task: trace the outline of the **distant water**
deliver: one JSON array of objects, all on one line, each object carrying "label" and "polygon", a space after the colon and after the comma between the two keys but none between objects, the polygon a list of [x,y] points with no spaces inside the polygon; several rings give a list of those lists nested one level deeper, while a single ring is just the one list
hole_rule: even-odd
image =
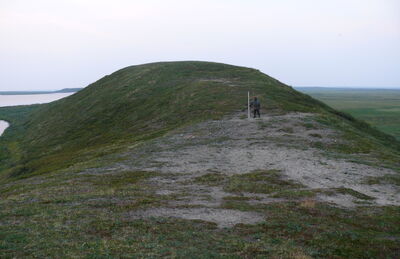
[{"label": "distant water", "polygon": [[52,94],[44,94],[22,95],[0,95],[0,107],[8,106],[23,105],[35,104],[46,103],[54,101],[68,96],[74,93],[54,93]]},{"label": "distant water", "polygon": [[4,131],[9,125],[6,121],[1,121],[0,119],[0,136],[2,135]]},{"label": "distant water", "polygon": [[[23,95],[0,95],[0,107],[10,106],[23,105],[35,104],[48,103],[68,96],[74,94],[72,93],[54,93],[50,94],[45,94]],[[7,122],[3,121],[0,120],[0,137],[4,131],[9,125]]]}]

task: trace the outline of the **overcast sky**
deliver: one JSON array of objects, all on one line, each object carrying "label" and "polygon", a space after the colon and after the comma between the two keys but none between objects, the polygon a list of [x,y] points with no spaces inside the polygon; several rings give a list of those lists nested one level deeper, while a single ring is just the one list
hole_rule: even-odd
[{"label": "overcast sky", "polygon": [[13,90],[44,90],[79,87],[84,87],[102,77],[126,66],[159,61],[188,60],[199,60],[220,62],[256,68],[267,74],[293,86],[327,86],[400,87],[400,0],[394,0],[189,0],[22,0],[0,0],[0,91]]}]

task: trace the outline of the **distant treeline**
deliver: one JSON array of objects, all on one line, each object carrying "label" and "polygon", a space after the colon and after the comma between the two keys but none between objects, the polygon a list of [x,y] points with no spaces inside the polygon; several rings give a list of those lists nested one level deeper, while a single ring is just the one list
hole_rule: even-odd
[{"label": "distant treeline", "polygon": [[64,88],[64,89],[53,91],[0,91],[0,95],[22,95],[39,94],[43,94],[62,93],[68,93],[80,91],[80,90],[84,88]]}]

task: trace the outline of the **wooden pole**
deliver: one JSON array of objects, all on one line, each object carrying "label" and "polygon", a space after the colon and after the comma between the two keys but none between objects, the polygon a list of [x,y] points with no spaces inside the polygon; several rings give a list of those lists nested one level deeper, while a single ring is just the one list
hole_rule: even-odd
[{"label": "wooden pole", "polygon": [[250,119],[250,95],[248,90],[248,119]]}]

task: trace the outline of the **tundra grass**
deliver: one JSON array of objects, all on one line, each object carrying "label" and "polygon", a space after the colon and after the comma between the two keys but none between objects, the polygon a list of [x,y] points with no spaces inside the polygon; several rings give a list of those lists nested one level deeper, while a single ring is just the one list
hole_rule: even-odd
[{"label": "tundra grass", "polygon": [[[199,220],[187,220],[158,217],[139,219],[130,216],[130,212],[140,209],[163,207],[178,197],[155,194],[155,189],[148,180],[158,175],[154,172],[114,172],[110,174],[66,174],[47,177],[45,182],[40,176],[15,181],[9,185],[10,189],[1,191],[0,210],[0,258],[38,257],[43,258],[126,258],[132,257],[219,258],[364,258],[396,258],[399,252],[400,236],[400,208],[395,206],[383,207],[359,207],[351,210],[336,208],[323,203],[307,200],[267,204],[251,205],[247,199],[226,199],[223,208],[258,212],[265,216],[265,221],[252,225],[239,224],[231,228],[218,228],[216,224]],[[242,179],[251,183],[253,178],[266,177],[259,174],[251,174]],[[13,192],[12,187],[17,185],[30,187]],[[284,189],[285,184],[279,182]]]},{"label": "tundra grass", "polygon": [[298,188],[302,186],[289,180],[283,179],[278,170],[271,170],[267,171],[257,171],[250,173],[231,176],[228,180],[223,189],[228,192],[238,193],[242,192],[257,193],[265,193],[267,194],[281,190],[283,186],[285,189],[294,188]]},{"label": "tundra grass", "polygon": [[392,174],[394,175],[387,175],[376,177],[368,177],[365,181],[366,184],[374,185],[375,184],[390,184],[395,185],[400,187],[400,175],[396,174]]},{"label": "tundra grass", "polygon": [[193,182],[199,184],[211,186],[222,186],[225,191],[238,194],[243,193],[261,193],[268,194],[285,189],[293,189],[303,187],[303,186],[290,180],[284,179],[278,170],[261,170],[254,172],[229,176],[219,173],[209,173],[195,178]]}]

